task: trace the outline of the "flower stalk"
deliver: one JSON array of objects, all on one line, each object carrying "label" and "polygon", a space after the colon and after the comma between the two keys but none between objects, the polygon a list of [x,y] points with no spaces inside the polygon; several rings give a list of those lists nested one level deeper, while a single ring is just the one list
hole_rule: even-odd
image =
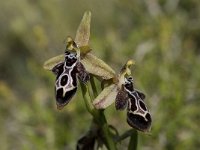
[{"label": "flower stalk", "polygon": [[[109,127],[107,123],[106,116],[105,118],[104,112],[103,110],[99,110],[95,109],[94,108],[91,102],[91,95],[90,97],[88,86],[83,84],[84,83],[80,83],[84,101],[86,105],[87,111],[93,116],[93,120],[96,125],[97,123],[97,127],[98,126],[102,136],[101,137],[102,139],[105,143],[106,147],[110,150],[116,150],[116,143],[115,143],[111,133],[109,129]],[[92,89],[92,91],[95,97],[97,94],[97,89],[94,80],[93,76],[90,81]]]}]

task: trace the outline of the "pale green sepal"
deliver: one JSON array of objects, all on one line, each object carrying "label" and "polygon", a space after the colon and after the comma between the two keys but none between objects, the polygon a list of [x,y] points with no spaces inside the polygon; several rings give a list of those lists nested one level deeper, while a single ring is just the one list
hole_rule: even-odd
[{"label": "pale green sepal", "polygon": [[58,64],[64,62],[64,54],[60,54],[62,55],[59,55],[49,59],[46,61],[45,62],[43,66],[44,69],[48,70],[52,70],[53,68],[54,67]]},{"label": "pale green sepal", "polygon": [[118,89],[117,85],[113,84],[111,84],[111,85],[105,88],[104,89],[95,99],[93,102],[94,107],[97,109],[104,109],[111,105],[114,102],[118,92]]},{"label": "pale green sepal", "polygon": [[88,72],[92,74],[102,78],[102,79],[107,80],[112,78],[115,77],[115,71],[103,61],[92,54],[91,53],[87,53],[81,61]]},{"label": "pale green sepal", "polygon": [[91,13],[90,11],[86,11],[84,14],[84,15],[78,28],[76,34],[75,41],[77,45],[78,43],[78,46],[84,46],[88,45],[90,36],[90,27],[91,17]]}]

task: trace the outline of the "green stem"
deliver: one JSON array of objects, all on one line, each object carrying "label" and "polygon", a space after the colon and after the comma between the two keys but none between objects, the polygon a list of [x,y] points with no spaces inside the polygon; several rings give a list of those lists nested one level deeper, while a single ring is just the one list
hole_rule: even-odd
[{"label": "green stem", "polygon": [[[82,91],[83,98],[86,105],[86,107],[88,111],[93,117],[95,122],[100,128],[102,132],[102,136],[106,146],[109,150],[117,150],[116,145],[112,137],[112,135],[109,129],[109,127],[103,111],[95,109],[91,102],[91,95],[90,97],[88,86],[82,83],[80,83]],[[91,81],[91,85],[94,96],[97,96],[97,93],[96,86],[93,78]]]},{"label": "green stem", "polygon": [[92,89],[94,96],[95,97],[97,97],[98,94],[97,89],[95,84],[94,77],[92,76],[90,76],[90,81]]},{"label": "green stem", "polygon": [[[102,130],[103,131],[103,135],[105,138],[106,144],[108,149],[111,150],[116,150],[116,144],[114,143],[114,139],[113,141],[112,135],[109,129],[109,125],[107,123],[106,116],[105,118],[104,111],[102,110],[98,110],[98,117],[97,119],[101,121],[99,122]],[[95,97],[97,97],[98,94],[94,79],[93,75],[92,77],[91,75],[90,81],[92,89],[94,96]]]},{"label": "green stem", "polygon": [[107,121],[106,119],[103,111],[99,111],[100,115],[101,124],[100,125],[102,129],[103,133],[103,137],[105,138],[105,143],[108,149],[111,150],[116,150],[117,148],[116,149],[116,144],[113,139],[112,135],[109,129],[109,124],[108,126]]},{"label": "green stem", "polygon": [[93,115],[94,113],[94,108],[92,104],[91,103],[91,97],[89,93],[89,91],[87,85],[84,84],[80,82],[80,84],[82,92],[83,98],[86,106],[86,110],[87,109],[89,113]]},{"label": "green stem", "polygon": [[130,138],[128,150],[137,150],[138,138],[138,133],[135,129]]},{"label": "green stem", "polygon": [[116,142],[119,142],[131,136],[132,136],[133,132],[135,132],[134,129],[131,129],[127,131],[121,135],[116,139]]}]

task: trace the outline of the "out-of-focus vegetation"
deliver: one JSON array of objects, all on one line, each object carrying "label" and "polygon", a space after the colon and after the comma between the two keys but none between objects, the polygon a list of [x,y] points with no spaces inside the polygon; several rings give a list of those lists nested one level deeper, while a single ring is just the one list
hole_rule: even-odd
[{"label": "out-of-focus vegetation", "polygon": [[[54,0],[44,1],[22,0],[20,1],[10,0],[8,1],[0,1],[0,117],[0,150],[6,150],[47,149],[52,150],[65,149],[70,150],[75,149],[76,141],[86,132],[89,127],[91,119],[85,108],[80,91],[70,103],[61,112],[56,109],[54,94],[54,75],[42,68],[43,62],[49,58],[60,54],[64,52],[64,40],[69,35],[74,36],[84,11],[90,9],[92,13],[91,36],[90,44],[94,53],[118,71],[125,62],[130,58],[136,59],[136,65],[133,71],[136,86],[147,94],[146,102],[151,112],[153,120],[151,135],[139,134],[139,149],[154,150],[170,150],[174,149],[179,150],[194,150],[200,147],[200,115],[199,111],[200,103],[200,0],[147,0],[149,1],[142,0],[106,1],[108,0],[96,1],[89,0],[83,1],[79,0],[75,1]],[[112,105],[106,112],[109,122],[118,128],[121,133],[129,128],[126,122],[125,112],[117,112]],[[127,142],[123,141],[121,147],[127,147]]]}]

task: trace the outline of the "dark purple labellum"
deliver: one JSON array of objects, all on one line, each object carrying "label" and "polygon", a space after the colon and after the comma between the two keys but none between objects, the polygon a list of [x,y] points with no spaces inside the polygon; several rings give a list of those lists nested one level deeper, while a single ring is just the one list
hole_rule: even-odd
[{"label": "dark purple labellum", "polygon": [[152,121],[151,116],[143,100],[145,99],[145,95],[141,92],[138,91],[134,89],[132,76],[127,78],[125,78],[125,83],[119,91],[116,98],[116,102],[115,105],[117,110],[120,109],[124,109],[125,105],[126,107],[126,103],[128,104],[127,109],[127,121],[130,126],[138,130],[145,132],[150,130],[151,124]]},{"label": "dark purple labellum", "polygon": [[[66,105],[67,105],[72,98],[75,94],[77,90],[77,77],[79,78],[81,82],[86,83],[89,79],[89,75],[86,71],[84,67],[80,61],[77,55],[77,52],[75,51],[70,50],[66,50],[65,55],[65,60],[64,62],[57,65],[52,69],[52,71],[56,76],[55,86],[56,98],[57,109],[61,109]],[[75,48],[77,48],[77,45],[73,42],[71,42]],[[70,47],[70,45],[67,46]]]}]

